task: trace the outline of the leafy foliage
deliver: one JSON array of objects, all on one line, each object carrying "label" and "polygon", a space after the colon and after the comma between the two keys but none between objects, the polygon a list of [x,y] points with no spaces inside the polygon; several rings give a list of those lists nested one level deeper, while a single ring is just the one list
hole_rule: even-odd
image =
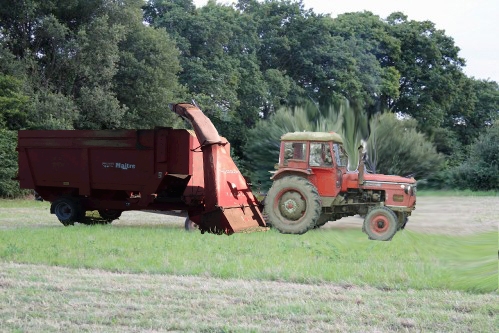
[{"label": "leafy foliage", "polygon": [[29,99],[21,90],[22,81],[14,77],[7,75],[0,74],[0,128],[8,128],[15,129],[20,128],[26,123],[26,116],[24,109]]},{"label": "leafy foliage", "polygon": [[[180,69],[177,50],[164,31],[158,31],[143,24],[142,0],[115,1],[109,0],[75,0],[70,2],[55,0],[44,1],[30,0],[14,4],[10,1],[0,0],[0,45],[5,49],[25,68],[28,86],[27,91],[32,101],[32,112],[41,123],[28,122],[20,127],[99,129],[133,127],[151,127],[176,123],[177,117],[166,111],[167,101],[177,98],[183,93],[176,76]],[[53,112],[42,106],[56,101],[61,105],[71,106],[65,112],[56,107]],[[54,124],[53,119],[58,119],[61,113],[74,112],[73,116],[65,116],[61,124]]]},{"label": "leafy foliage", "polygon": [[456,134],[460,142],[464,145],[472,144],[478,137],[483,130],[487,128],[493,123],[495,119],[499,119],[499,86],[497,82],[492,81],[468,79],[468,93],[461,96],[460,99],[466,99],[474,104],[456,112],[449,114],[448,121],[450,122],[449,127],[451,127]]},{"label": "leafy foliage", "polygon": [[32,96],[31,104],[28,111],[28,119],[27,127],[30,129],[45,129],[49,130],[56,129],[73,129],[74,123],[79,119],[79,111],[75,103],[71,98],[60,93],[55,93],[48,91],[45,89],[41,89]]},{"label": "leafy foliage", "polygon": [[478,191],[499,190],[499,125],[497,121],[482,134],[471,146],[469,157],[464,163],[455,169],[454,180],[459,188],[467,188]]},{"label": "leafy foliage", "polygon": [[410,21],[403,13],[392,13],[387,20],[391,35],[399,41],[401,51],[399,60],[394,63],[395,67],[400,74],[399,98],[395,100],[390,107],[392,111],[410,115],[417,120],[421,128],[427,130],[432,127],[439,127],[443,122],[445,116],[453,102],[460,94],[460,81],[465,77],[461,69],[464,64],[464,59],[458,57],[459,48],[454,45],[453,39],[445,35],[444,31],[436,29],[434,24],[429,21]]},{"label": "leafy foliage", "polygon": [[[445,164],[432,159],[418,170],[425,177],[432,173],[438,184],[453,183],[454,168],[465,161],[470,146],[499,116],[499,87],[497,82],[470,79],[462,72],[465,64],[453,39],[429,21],[411,21],[402,13],[394,13],[384,19],[369,12],[349,13],[333,18],[305,8],[302,0],[239,0],[235,6],[211,1],[197,9],[191,0],[70,0],[28,0],[20,1],[0,0],[0,129],[89,129],[148,128],[156,126],[183,126],[183,122],[166,108],[168,103],[195,100],[229,141],[240,164],[250,167],[256,158],[267,179],[267,171],[277,160],[275,153],[269,153],[283,131],[335,129],[342,134],[351,159],[350,167],[357,165],[357,145],[378,125],[368,122],[383,112],[412,118],[413,122],[386,122],[395,126],[404,124],[403,134],[421,143],[418,154],[401,150],[412,149],[411,144],[388,139],[399,147],[398,156],[409,161],[419,160],[423,151],[430,152],[429,143],[416,132],[423,132],[445,159]],[[379,151],[378,167],[389,173],[413,172],[410,164],[387,155],[386,163],[381,160],[383,148]],[[256,143],[268,140],[268,154],[259,157]],[[459,185],[472,179],[461,175]]]},{"label": "leafy foliage", "polygon": [[367,150],[368,160],[366,164],[371,171],[384,174],[404,175],[413,175],[416,179],[426,178],[440,169],[443,162],[443,156],[437,153],[433,144],[425,138],[424,134],[417,131],[417,121],[408,119],[400,120],[394,115],[389,113],[384,114],[374,118],[371,122],[371,129],[372,131],[367,144]]},{"label": "leafy foliage", "polygon": [[16,176],[17,170],[17,153],[15,149],[17,144],[17,132],[0,129],[0,161],[2,161],[0,168],[0,197],[12,198],[21,196],[26,194],[26,191],[20,189],[17,181],[11,180]]}]

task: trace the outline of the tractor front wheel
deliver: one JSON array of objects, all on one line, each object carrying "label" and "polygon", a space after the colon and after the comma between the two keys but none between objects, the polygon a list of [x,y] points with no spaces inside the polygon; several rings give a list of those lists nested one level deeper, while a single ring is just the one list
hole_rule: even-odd
[{"label": "tractor front wheel", "polygon": [[364,222],[363,226],[363,230],[369,237],[369,239],[384,241],[389,241],[394,236],[398,229],[398,222],[396,214],[390,209],[386,207],[382,206],[383,207],[376,207],[370,210],[366,216]]},{"label": "tractor front wheel", "polygon": [[314,185],[307,180],[303,178],[295,176],[289,176],[276,180],[273,184],[267,195],[266,199],[265,212],[271,225],[282,233],[289,234],[302,234],[315,227],[316,223],[321,213],[321,204],[319,195]]}]

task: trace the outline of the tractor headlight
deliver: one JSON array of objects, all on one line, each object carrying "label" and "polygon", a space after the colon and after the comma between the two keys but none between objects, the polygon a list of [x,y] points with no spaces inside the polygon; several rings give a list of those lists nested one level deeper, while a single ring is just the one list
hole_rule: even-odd
[{"label": "tractor headlight", "polygon": [[411,186],[409,185],[404,188],[404,192],[409,195],[411,194]]}]

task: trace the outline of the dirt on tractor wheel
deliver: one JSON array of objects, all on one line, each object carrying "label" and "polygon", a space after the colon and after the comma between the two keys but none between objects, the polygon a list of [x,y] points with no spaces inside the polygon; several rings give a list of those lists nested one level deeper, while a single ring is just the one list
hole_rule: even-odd
[{"label": "dirt on tractor wheel", "polygon": [[[499,223],[499,197],[417,197],[416,209],[409,218],[405,229],[422,233],[461,235],[497,230]],[[357,215],[357,216],[345,218],[325,224],[323,228],[341,229],[350,228],[361,228],[364,219]]]}]

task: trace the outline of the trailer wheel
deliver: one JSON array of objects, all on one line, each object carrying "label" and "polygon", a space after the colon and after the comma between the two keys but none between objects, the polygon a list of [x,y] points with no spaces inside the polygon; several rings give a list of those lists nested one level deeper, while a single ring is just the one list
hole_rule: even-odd
[{"label": "trailer wheel", "polygon": [[319,195],[314,185],[307,180],[303,178],[295,176],[289,176],[276,180],[273,184],[267,195],[266,200],[265,212],[271,225],[282,233],[289,234],[302,234],[315,227],[316,223],[321,213],[321,204]]},{"label": "trailer wheel", "polygon": [[369,237],[369,239],[384,241],[389,241],[394,236],[398,229],[398,223],[396,214],[390,209],[382,206],[373,208],[369,211],[365,218],[363,226],[363,230]]},{"label": "trailer wheel", "polygon": [[184,226],[186,231],[190,232],[194,231],[199,230],[199,228],[198,224],[194,223],[189,217],[188,215],[185,220]]},{"label": "trailer wheel", "polygon": [[104,209],[106,210],[98,210],[98,212],[101,218],[105,220],[108,223],[112,222],[114,220],[119,219],[122,213],[122,211],[118,210]]},{"label": "trailer wheel", "polygon": [[65,226],[74,225],[74,222],[78,222],[81,213],[81,209],[79,205],[76,201],[72,199],[67,197],[63,197],[58,199],[53,202],[51,206],[51,210],[57,217],[61,223]]}]

